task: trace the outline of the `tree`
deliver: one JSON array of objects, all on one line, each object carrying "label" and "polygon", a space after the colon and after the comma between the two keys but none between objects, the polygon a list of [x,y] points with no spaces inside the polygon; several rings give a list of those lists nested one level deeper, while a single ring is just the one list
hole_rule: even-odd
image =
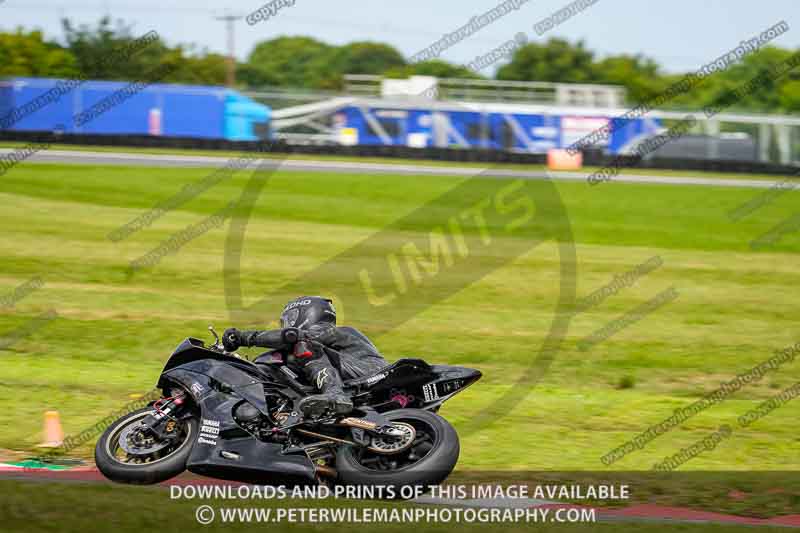
[{"label": "tree", "polygon": [[796,113],[800,112],[800,80],[791,79],[781,84],[779,91],[779,100],[781,109],[788,112]]},{"label": "tree", "polygon": [[519,81],[542,81],[557,82],[590,83],[594,80],[594,57],[592,52],[586,49],[584,43],[580,40],[575,46],[562,39],[552,38],[543,44],[531,43],[521,47],[515,51],[510,62],[498,69],[496,77],[500,80]]},{"label": "tree", "polygon": [[394,48],[387,44],[364,41],[362,42],[354,42],[334,48],[331,52],[318,67],[321,71],[318,87],[328,89],[342,89],[345,74],[356,74],[381,75],[391,69],[405,66],[406,62],[403,56]]},{"label": "tree", "polygon": [[159,81],[181,83],[214,85],[225,83],[225,57],[219,54],[210,53],[206,50],[199,51],[193,46],[178,45],[170,48],[160,38],[143,47],[137,48],[134,54],[124,61],[104,61],[112,50],[120,50],[129,45],[141,35],[134,34],[131,27],[119,20],[113,28],[109,17],[103,17],[94,29],[86,25],[75,27],[66,19],[62,21],[65,37],[70,50],[76,58],[80,69],[90,78],[112,80],[148,80],[148,74],[159,70],[163,67],[169,67],[169,74]]},{"label": "tree", "polygon": [[322,89],[342,89],[344,74],[381,74],[389,69],[405,65],[405,60],[397,50],[387,44],[371,42],[355,42],[340,46],[331,46],[310,37],[281,37],[257,44],[249,56],[246,65],[242,65],[239,70],[243,76],[243,80],[250,85],[261,85],[265,84]]},{"label": "tree", "polygon": [[157,58],[158,66],[169,66],[169,73],[162,81],[167,82],[209,85],[221,85],[225,83],[226,77],[226,56],[210,53],[206,51],[199,53],[193,53],[193,47],[186,48],[181,45],[174,48],[166,50],[161,56]]},{"label": "tree", "polygon": [[[148,72],[155,62],[153,50],[148,54],[142,55],[143,49],[125,61],[105,61],[111,51],[120,49],[129,44],[136,38],[131,31],[131,27],[126,25],[121,21],[117,21],[116,28],[112,28],[110,17],[103,17],[99,22],[96,28],[91,28],[87,25],[74,26],[68,19],[62,19],[62,25],[67,46],[76,59],[79,70],[89,78],[115,80],[137,79],[144,72]],[[158,49],[157,56],[163,55],[167,48],[159,41],[149,44],[147,48],[153,47]]]},{"label": "tree", "polygon": [[[792,55],[792,51],[771,47],[767,47],[745,57],[742,61],[723,70],[705,77],[702,82],[690,91],[675,98],[671,105],[684,108],[697,109],[714,103],[744,86],[761,74],[781,65]],[[757,83],[743,95],[737,96],[724,110],[739,110],[769,112],[789,111],[797,108],[792,105],[793,95],[792,82],[800,79],[800,72],[791,71],[776,79],[765,83]],[[675,76],[675,82],[683,76]]]},{"label": "tree", "polygon": [[659,71],[658,64],[653,60],[639,56],[620,55],[608,57],[593,64],[592,83],[597,83],[624,86],[630,103],[639,103],[647,101],[664,91],[668,87],[666,79]]},{"label": "tree", "polygon": [[248,58],[248,73],[254,78],[274,81],[276,85],[283,86],[312,88],[321,86],[321,80],[326,76],[319,70],[326,67],[327,60],[332,58],[333,47],[310,37],[291,37],[284,36],[261,42],[255,46]]},{"label": "tree", "polygon": [[14,33],[0,33],[0,76],[20,76],[66,78],[75,76],[78,72],[77,61],[70,51],[64,49],[56,43],[44,41],[42,33],[37,30],[26,34],[21,28]]},{"label": "tree", "polygon": [[384,73],[387,77],[404,78],[414,75],[434,76],[440,78],[460,78],[479,79],[483,77],[463,65],[455,65],[438,59],[434,59],[391,69]]},{"label": "tree", "polygon": [[281,80],[272,72],[261,68],[248,62],[244,63],[237,63],[236,72],[236,81],[246,87],[251,87],[276,86],[280,85]]},{"label": "tree", "polygon": [[[128,24],[105,17],[94,26],[73,24],[66,19],[62,21],[66,46],[45,40],[39,31],[0,33],[0,76],[75,77],[81,74],[94,79],[123,80],[149,80],[148,74],[169,66],[164,82],[212,85],[223,85],[226,71],[225,56],[189,45],[169,46],[160,38],[140,48],[126,61],[107,61],[111,53],[124,48],[140,37]],[[342,90],[345,74],[369,74],[400,78],[423,75],[445,78],[482,78],[481,74],[439,59],[409,65],[400,52],[388,44],[361,40],[336,47],[307,36],[282,36],[258,43],[246,62],[237,64],[237,78],[243,86],[257,87],[266,85],[314,89]],[[571,43],[563,39],[552,38],[545,42],[528,44],[516,50],[509,63],[499,68],[495,77],[500,80],[611,84],[625,87],[630,105],[648,101],[683,79],[686,74],[664,74],[654,60],[640,55],[618,55],[597,59],[582,41]],[[740,62],[709,76],[689,91],[676,95],[661,107],[669,108],[699,109],[716,102],[764,72],[785,63],[796,52],[769,46],[747,56]],[[800,112],[800,67],[783,74],[779,79],[758,86],[726,108],[732,110],[771,112]]]},{"label": "tree", "polygon": [[406,62],[402,54],[390,45],[373,42],[366,41],[362,42],[354,42],[338,47],[333,55],[336,68],[343,74],[373,74],[378,75],[392,68],[405,66]]}]

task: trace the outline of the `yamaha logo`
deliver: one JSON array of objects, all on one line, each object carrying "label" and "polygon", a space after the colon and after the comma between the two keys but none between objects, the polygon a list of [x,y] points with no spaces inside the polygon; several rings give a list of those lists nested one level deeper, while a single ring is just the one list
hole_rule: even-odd
[{"label": "yamaha logo", "polygon": [[387,377],[387,373],[381,373],[366,379],[366,384],[370,385],[379,381]]}]

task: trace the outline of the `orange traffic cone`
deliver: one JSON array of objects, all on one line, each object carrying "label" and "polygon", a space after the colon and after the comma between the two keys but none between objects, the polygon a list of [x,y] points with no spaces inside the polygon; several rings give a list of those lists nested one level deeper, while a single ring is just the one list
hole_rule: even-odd
[{"label": "orange traffic cone", "polygon": [[52,448],[56,448],[63,445],[64,433],[61,425],[59,413],[56,411],[47,411],[44,415],[44,442],[38,445],[38,447]]}]

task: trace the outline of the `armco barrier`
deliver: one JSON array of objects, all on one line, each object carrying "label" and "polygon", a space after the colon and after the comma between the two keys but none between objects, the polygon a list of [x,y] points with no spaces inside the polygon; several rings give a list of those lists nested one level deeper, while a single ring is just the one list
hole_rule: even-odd
[{"label": "armco barrier", "polygon": [[[506,163],[546,165],[547,154],[537,154],[491,150],[448,148],[414,148],[402,146],[371,146],[366,145],[346,146],[331,144],[325,145],[287,144],[275,147],[272,151],[314,155],[328,155],[395,158],[460,162]],[[0,141],[47,142],[75,145],[217,150],[240,151],[244,152],[255,150],[264,141],[231,141],[223,139],[212,139],[125,135],[88,135],[68,134],[60,135],[55,141],[52,132],[0,131]],[[756,161],[706,160],[675,158],[650,158],[643,160],[631,156],[625,163],[631,174],[642,173],[649,169],[661,169],[770,174],[777,175],[795,175],[799,167]],[[584,150],[583,166],[605,166],[619,160],[619,156],[608,155],[599,150]]]}]

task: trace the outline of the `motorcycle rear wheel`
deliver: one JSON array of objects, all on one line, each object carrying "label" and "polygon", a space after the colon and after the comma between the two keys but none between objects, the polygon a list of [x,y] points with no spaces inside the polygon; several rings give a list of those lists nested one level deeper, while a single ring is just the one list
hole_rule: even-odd
[{"label": "motorcycle rear wheel", "polygon": [[446,479],[455,467],[459,456],[460,448],[458,435],[450,423],[439,415],[425,410],[415,409],[402,409],[384,413],[385,417],[393,422],[400,422],[412,425],[416,431],[414,442],[410,447],[396,454],[391,455],[374,453],[369,450],[352,446],[343,446],[339,448],[336,458],[337,482],[346,485],[378,485],[394,487],[395,496],[399,496],[401,486],[422,486],[437,485]]}]

